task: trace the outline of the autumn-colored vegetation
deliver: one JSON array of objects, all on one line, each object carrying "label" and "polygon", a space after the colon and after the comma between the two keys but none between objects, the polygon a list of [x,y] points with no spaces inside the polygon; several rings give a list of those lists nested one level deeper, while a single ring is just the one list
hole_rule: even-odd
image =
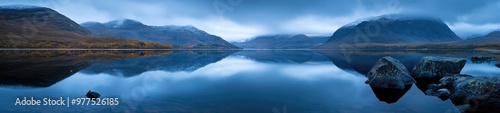
[{"label": "autumn-colored vegetation", "polygon": [[65,48],[88,49],[170,49],[173,47],[171,45],[134,40],[117,38],[112,37],[92,36],[88,34],[80,34],[76,32],[59,28],[55,25],[47,24],[42,24],[34,22],[28,21],[6,21],[0,20],[0,48]]}]

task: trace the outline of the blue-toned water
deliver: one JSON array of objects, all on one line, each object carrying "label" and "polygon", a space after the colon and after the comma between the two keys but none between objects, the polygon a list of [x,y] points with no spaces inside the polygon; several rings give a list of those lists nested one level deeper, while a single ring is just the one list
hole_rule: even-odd
[{"label": "blue-toned water", "polygon": [[[409,69],[424,56],[447,56],[464,58],[468,59],[472,56],[495,56],[496,53],[480,51],[460,51],[456,52],[444,51],[425,52],[418,51],[288,51],[262,50],[264,51],[189,51],[137,52],[75,51],[56,52],[52,51],[2,51],[0,75],[1,93],[0,112],[154,112],[181,113],[386,113],[390,112],[427,113],[453,113],[458,111],[450,100],[443,101],[436,97],[426,95],[414,85],[405,93],[393,95],[388,95],[384,92],[377,92],[364,83],[367,79],[363,74],[380,58],[384,56],[391,56],[399,60]],[[92,106],[88,105],[52,106],[25,106],[15,105],[16,98],[32,97],[36,99],[49,98],[83,98],[90,89],[100,93],[102,98],[119,98],[119,104],[115,106]],[[475,62],[468,61],[461,73],[477,76],[500,76],[500,69],[494,65],[499,61]]]}]

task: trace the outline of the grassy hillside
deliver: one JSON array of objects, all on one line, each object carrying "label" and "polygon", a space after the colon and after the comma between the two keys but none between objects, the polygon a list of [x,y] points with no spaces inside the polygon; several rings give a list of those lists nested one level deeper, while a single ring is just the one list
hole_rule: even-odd
[{"label": "grassy hillside", "polygon": [[82,35],[77,33],[66,31],[59,30],[49,25],[40,26],[42,25],[33,24],[27,27],[17,27],[23,24],[9,23],[0,21],[0,48],[96,48],[119,49],[117,48],[126,49],[133,48],[137,49],[156,48],[164,49],[168,49],[172,48],[172,46],[165,44],[146,42],[135,40],[131,40],[109,37],[101,37],[86,35]]},{"label": "grassy hillside", "polygon": [[80,26],[70,19],[49,8],[38,7],[40,8],[20,9],[0,9],[0,48],[87,48],[126,49],[150,49],[152,48],[169,49],[173,47],[168,44],[163,44],[146,42],[135,40],[129,40],[110,37],[101,37],[91,36],[87,29]]}]

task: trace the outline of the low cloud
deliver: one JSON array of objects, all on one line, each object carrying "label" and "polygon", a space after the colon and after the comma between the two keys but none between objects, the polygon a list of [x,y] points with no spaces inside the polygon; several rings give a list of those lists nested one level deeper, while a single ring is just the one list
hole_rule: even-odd
[{"label": "low cloud", "polygon": [[449,24],[448,22],[448,25],[452,31],[454,31],[459,37],[464,38],[472,38],[480,36],[485,35],[493,31],[495,31],[500,30],[500,24],[484,24],[480,25],[467,23],[461,22],[462,23]]},{"label": "low cloud", "polygon": [[253,37],[256,35],[261,35],[271,33],[269,32],[268,32],[267,28],[261,25],[249,25],[237,23],[233,21],[222,18],[214,17],[213,18],[209,18],[202,20],[195,19],[189,18],[173,18],[167,21],[166,24],[169,25],[192,25],[211,34],[213,34],[221,37],[225,39],[226,41],[231,42],[236,42],[247,39],[248,38]]},{"label": "low cloud", "polygon": [[[34,5],[52,8],[79,23],[90,21],[105,22],[117,19],[126,18],[137,20],[149,25],[192,25],[229,41],[239,41],[259,35],[268,34],[293,33],[316,34],[332,34],[335,30],[344,25],[358,19],[386,14],[399,13],[415,13],[426,14],[440,18],[447,23],[460,36],[466,37],[472,34],[479,34],[483,35],[494,29],[498,29],[500,22],[500,15],[497,14],[500,9],[500,1],[496,0],[482,0],[478,1],[464,0],[354,0],[294,0],[206,0],[168,0],[164,1],[154,0],[144,0],[140,1],[124,0],[74,0],[70,1],[58,0],[18,0],[14,1],[2,1],[0,5],[19,4]],[[221,9],[214,7],[214,3],[218,3],[223,5],[223,13],[216,11]],[[239,3],[234,5],[234,1]]]}]

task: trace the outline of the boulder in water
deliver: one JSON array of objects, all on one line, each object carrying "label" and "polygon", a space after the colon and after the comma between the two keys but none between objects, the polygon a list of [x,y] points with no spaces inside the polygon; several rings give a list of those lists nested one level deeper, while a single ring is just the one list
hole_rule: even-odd
[{"label": "boulder in water", "polygon": [[366,82],[368,84],[372,87],[375,88],[380,88],[399,89],[405,89],[405,87],[410,86],[414,83],[413,79],[410,75],[406,67],[397,60],[392,58],[392,57],[387,56],[382,58],[375,64],[375,65],[368,73],[367,75],[368,79]]},{"label": "boulder in water", "polygon": [[99,98],[100,96],[100,94],[92,90],[89,90],[86,95],[88,98]]}]

